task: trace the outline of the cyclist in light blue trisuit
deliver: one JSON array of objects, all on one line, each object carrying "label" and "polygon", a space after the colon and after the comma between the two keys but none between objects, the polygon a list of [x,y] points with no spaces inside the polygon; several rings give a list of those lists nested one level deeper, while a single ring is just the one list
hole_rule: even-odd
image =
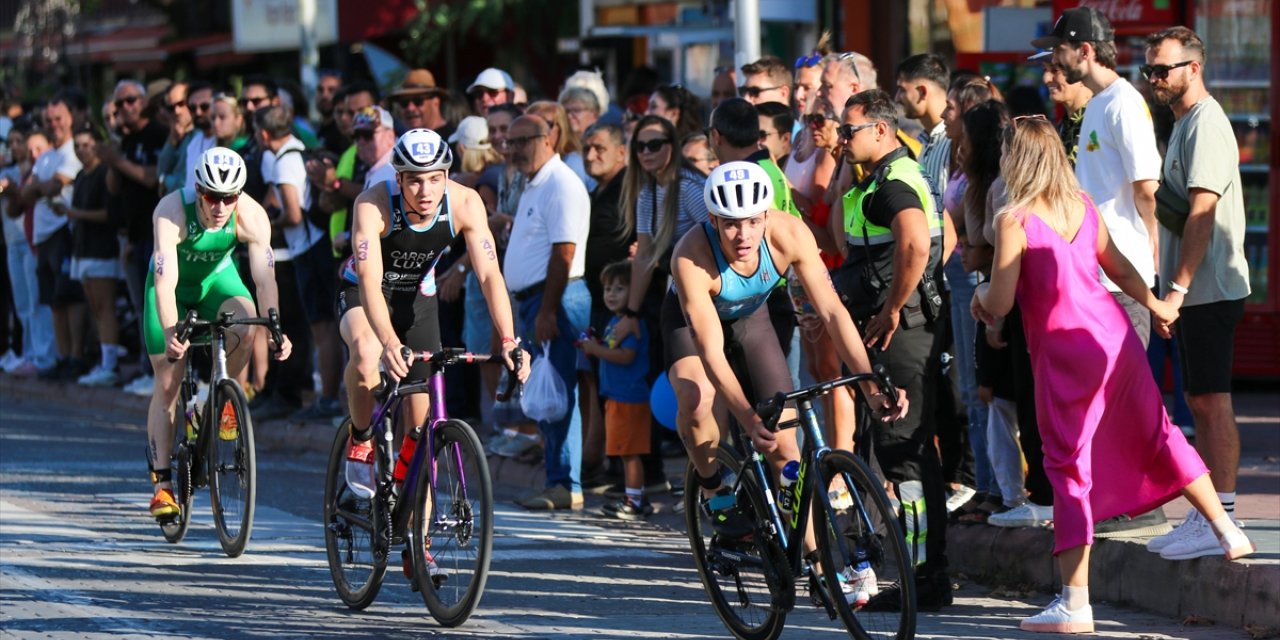
[{"label": "cyclist in light blue trisuit", "polygon": [[[722,164],[707,178],[703,196],[712,220],[686,233],[676,246],[671,263],[675,292],[669,292],[663,306],[662,329],[666,339],[668,375],[678,400],[677,427],[694,466],[706,507],[718,534],[729,537],[745,536],[752,528],[722,484],[716,457],[721,434],[711,408],[719,396],[757,449],[766,456],[777,474],[787,461],[800,459],[794,429],[771,433],[755,412],[753,403],[792,389],[789,371],[765,304],[773,288],[784,285],[781,275],[792,269],[810,296],[815,312],[830,334],[842,360],[855,374],[872,370],[862,339],[832,285],[812,234],[801,220],[772,209],[772,185],[769,175],[756,163],[741,161]],[[879,405],[884,420],[898,419],[908,410],[905,395],[900,392],[895,404],[868,381],[862,385],[866,395]],[[740,352],[742,363],[736,370],[729,362],[728,351]],[[850,582],[846,596],[867,598]],[[815,548],[811,530],[806,535],[806,549]],[[794,409],[787,409],[780,420],[793,419]]]}]

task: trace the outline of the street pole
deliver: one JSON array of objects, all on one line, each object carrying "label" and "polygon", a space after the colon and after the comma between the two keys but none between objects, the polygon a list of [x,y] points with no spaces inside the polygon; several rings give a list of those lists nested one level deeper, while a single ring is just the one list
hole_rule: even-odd
[{"label": "street pole", "polygon": [[735,67],[739,68],[760,58],[760,23],[759,0],[734,0]]},{"label": "street pole", "polygon": [[315,106],[315,97],[318,80],[317,69],[319,55],[316,40],[315,30],[316,14],[316,0],[298,0],[298,13],[301,32],[300,49],[300,78],[307,104],[303,105],[295,105],[295,115],[305,115],[306,119],[314,121],[318,120],[320,116]]}]

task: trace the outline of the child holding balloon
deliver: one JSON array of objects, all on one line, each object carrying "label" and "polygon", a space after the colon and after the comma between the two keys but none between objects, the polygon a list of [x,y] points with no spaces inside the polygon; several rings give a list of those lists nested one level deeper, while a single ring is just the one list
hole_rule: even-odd
[{"label": "child holding balloon", "polygon": [[602,509],[604,515],[625,520],[643,520],[653,513],[653,508],[644,494],[644,473],[641,456],[649,453],[651,415],[649,402],[650,390],[645,378],[649,368],[649,337],[643,322],[639,324],[640,336],[628,335],[619,340],[613,333],[628,299],[632,264],[629,260],[610,264],[601,271],[604,306],[614,314],[599,340],[587,337],[578,344],[584,353],[599,360],[600,394],[605,400],[606,455],[620,457],[623,463],[625,495],[621,501],[605,505]]}]

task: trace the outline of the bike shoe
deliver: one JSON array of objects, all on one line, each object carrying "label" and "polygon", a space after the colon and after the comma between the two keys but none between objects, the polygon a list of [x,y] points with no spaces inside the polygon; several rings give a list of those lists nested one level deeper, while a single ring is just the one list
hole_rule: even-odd
[{"label": "bike shoe", "polygon": [[150,502],[150,513],[154,518],[162,520],[169,520],[176,516],[180,513],[180,508],[176,501],[172,489],[166,488],[158,488]]},{"label": "bike shoe", "polygon": [[737,497],[729,488],[723,488],[713,496],[703,502],[704,511],[711,520],[713,529],[717,535],[723,538],[734,540],[746,538],[753,533],[754,527],[751,521],[737,504]]},{"label": "bike shoe", "polygon": [[229,403],[225,403],[220,418],[219,435],[219,439],[223,441],[233,441],[237,439],[238,435],[238,423],[233,406]]}]

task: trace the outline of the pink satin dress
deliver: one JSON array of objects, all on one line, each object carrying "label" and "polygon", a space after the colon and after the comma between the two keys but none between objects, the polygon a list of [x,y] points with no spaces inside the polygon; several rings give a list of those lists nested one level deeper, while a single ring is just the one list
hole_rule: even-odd
[{"label": "pink satin dress", "polygon": [[1208,470],[1199,455],[1169,419],[1142,346],[1123,308],[1100,283],[1096,248],[1100,217],[1086,196],[1086,213],[1076,237],[1069,242],[1038,217],[1026,211],[1016,213],[1028,237],[1015,296],[1020,305],[1036,384],[1036,412],[1043,441],[1044,467],[1054,491],[1055,554],[1093,541],[1093,523],[1122,514],[1139,515],[1178,497],[1180,490]]}]

